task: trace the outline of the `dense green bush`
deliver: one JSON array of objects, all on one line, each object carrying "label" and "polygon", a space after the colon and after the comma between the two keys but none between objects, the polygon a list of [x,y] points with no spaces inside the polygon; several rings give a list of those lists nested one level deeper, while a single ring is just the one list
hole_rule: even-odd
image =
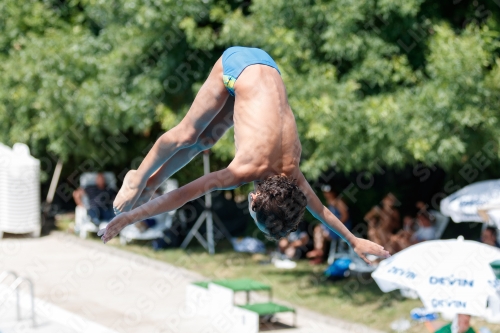
[{"label": "dense green bush", "polygon": [[[19,141],[28,143],[36,156],[54,155],[80,164],[91,159],[96,167],[133,167],[162,130],[168,130],[182,118],[213,64],[227,46],[238,45],[262,47],[273,56],[281,69],[303,143],[303,169],[310,178],[335,164],[345,171],[401,166],[418,161],[450,170],[466,162],[487,146],[490,158],[498,159],[500,134],[500,22],[498,1],[409,1],[259,0],[248,1],[178,0],[66,0],[22,1],[0,0],[0,141],[9,144]],[[215,148],[214,166],[222,166],[230,160],[234,151],[230,132]],[[192,175],[180,173],[178,177],[187,181]]]}]

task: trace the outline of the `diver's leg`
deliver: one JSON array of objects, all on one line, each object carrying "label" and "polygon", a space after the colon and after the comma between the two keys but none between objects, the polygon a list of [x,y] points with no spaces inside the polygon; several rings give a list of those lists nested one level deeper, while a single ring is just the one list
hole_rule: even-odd
[{"label": "diver's leg", "polygon": [[113,206],[120,212],[128,211],[133,207],[136,201],[144,189],[149,178],[157,170],[176,153],[197,143],[198,138],[217,115],[225,104],[229,94],[223,83],[222,57],[216,63],[209,76],[196,96],[194,102],[186,115],[179,124],[162,135],[155,143],[142,162],[137,170],[133,170],[127,173],[122,186],[114,202]]},{"label": "diver's leg", "polygon": [[198,137],[195,144],[178,151],[153,174],[149,179],[146,186],[134,207],[137,207],[150,200],[157,188],[167,179],[183,167],[202,151],[209,149],[225,134],[227,130],[233,126],[234,98],[230,96],[225,105],[218,114],[207,127]]}]

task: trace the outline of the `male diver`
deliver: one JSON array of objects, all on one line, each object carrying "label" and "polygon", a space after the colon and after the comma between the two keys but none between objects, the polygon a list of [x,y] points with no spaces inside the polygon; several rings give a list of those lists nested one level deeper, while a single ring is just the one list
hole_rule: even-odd
[{"label": "male diver", "polygon": [[[190,109],[182,121],[159,138],[136,170],[129,171],[114,202],[116,217],[98,234],[105,243],[115,236],[126,226],[152,216],[179,208],[188,202],[212,191],[234,188],[253,181],[255,189],[249,196],[249,211],[259,229],[269,238],[280,239],[296,229],[307,207],[314,217],[334,230],[349,244],[360,257],[368,263],[367,253],[385,258],[390,255],[383,247],[367,240],[355,237],[320,201],[299,169],[301,148],[294,116],[288,103],[286,90],[276,62],[264,51],[258,48],[232,47],[227,49],[216,63],[197,95]],[[200,152],[212,147],[233,124],[236,151],[234,159],[226,168],[203,176],[177,189],[150,201],[152,195],[162,182],[185,165]]]}]

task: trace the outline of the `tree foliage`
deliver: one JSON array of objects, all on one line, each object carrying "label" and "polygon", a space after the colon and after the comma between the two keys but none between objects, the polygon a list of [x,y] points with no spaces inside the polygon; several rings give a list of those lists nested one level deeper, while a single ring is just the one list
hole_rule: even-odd
[{"label": "tree foliage", "polygon": [[[261,47],[274,57],[282,72],[303,145],[302,169],[313,178],[334,164],[346,171],[375,168],[379,166],[397,167],[418,161],[450,170],[465,162],[487,145],[498,160],[500,131],[500,28],[499,5],[494,0],[441,2],[414,0],[345,1],[323,0],[228,1],[216,0],[153,1],[121,0],[22,1],[0,0],[0,141],[8,143],[19,141],[28,143],[38,156],[50,152],[64,158],[107,160],[111,152],[102,146],[118,145],[107,165],[124,165],[140,155],[162,130],[168,130],[182,118],[213,64],[225,48],[232,45]],[[228,163],[234,151],[230,132],[214,149],[217,165]]]}]

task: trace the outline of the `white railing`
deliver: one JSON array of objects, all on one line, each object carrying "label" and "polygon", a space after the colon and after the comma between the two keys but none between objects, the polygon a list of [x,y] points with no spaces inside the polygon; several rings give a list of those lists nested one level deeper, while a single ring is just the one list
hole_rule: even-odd
[{"label": "white railing", "polygon": [[[28,283],[30,289],[31,311],[32,321],[33,327],[36,327],[35,313],[34,294],[34,287],[33,283],[30,279],[23,277],[19,277],[15,272],[11,271],[2,271],[0,274],[0,284],[11,275],[14,279],[14,280],[9,287],[10,291],[15,292],[16,294],[16,300],[17,320],[21,320],[21,313],[20,300],[19,287],[24,283]],[[3,301],[1,304],[2,305]]]}]

